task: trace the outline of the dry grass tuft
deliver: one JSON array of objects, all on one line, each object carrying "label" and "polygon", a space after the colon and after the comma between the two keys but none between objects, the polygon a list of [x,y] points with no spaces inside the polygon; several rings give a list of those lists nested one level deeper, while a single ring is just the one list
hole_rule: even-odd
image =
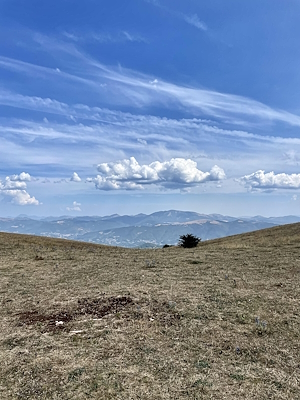
[{"label": "dry grass tuft", "polygon": [[187,249],[175,247],[151,250],[140,250],[109,247],[52,239],[0,233],[0,301],[1,305],[0,356],[0,399],[241,399],[298,399],[300,370],[300,317],[299,313],[300,271],[300,223],[212,241],[200,243],[197,248]]}]

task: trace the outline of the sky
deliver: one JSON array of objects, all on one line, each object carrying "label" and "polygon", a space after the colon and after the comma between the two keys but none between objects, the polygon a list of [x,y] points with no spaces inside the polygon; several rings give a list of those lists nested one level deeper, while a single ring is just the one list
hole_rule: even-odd
[{"label": "sky", "polygon": [[0,0],[0,216],[16,216],[20,214],[43,216],[68,215],[72,216],[149,213],[172,209],[240,216],[262,215],[267,216],[300,215],[300,2],[296,0],[209,0],[112,0],[108,1],[80,0]]}]

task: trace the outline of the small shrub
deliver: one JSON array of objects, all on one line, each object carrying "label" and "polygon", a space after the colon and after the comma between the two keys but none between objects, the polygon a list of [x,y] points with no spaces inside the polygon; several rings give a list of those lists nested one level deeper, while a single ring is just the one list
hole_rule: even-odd
[{"label": "small shrub", "polygon": [[180,238],[178,245],[181,247],[186,248],[191,248],[196,247],[201,240],[201,239],[191,234],[187,234],[185,235],[181,235]]}]

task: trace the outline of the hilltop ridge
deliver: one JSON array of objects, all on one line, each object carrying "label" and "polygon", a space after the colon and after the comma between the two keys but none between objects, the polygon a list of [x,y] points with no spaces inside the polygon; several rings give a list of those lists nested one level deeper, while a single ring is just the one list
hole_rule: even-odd
[{"label": "hilltop ridge", "polygon": [[74,217],[68,216],[40,218],[32,218],[23,215],[15,218],[0,218],[0,231],[31,234],[35,235],[60,238],[127,247],[161,247],[165,244],[176,244],[180,236],[189,233],[202,238],[203,241],[257,230],[283,224],[300,222],[300,217],[295,216],[277,217],[266,218],[261,216],[240,218],[215,214],[201,214],[192,212],[173,210],[154,212],[150,215],[142,214],[121,216],[116,214],[109,216],[88,216]]}]

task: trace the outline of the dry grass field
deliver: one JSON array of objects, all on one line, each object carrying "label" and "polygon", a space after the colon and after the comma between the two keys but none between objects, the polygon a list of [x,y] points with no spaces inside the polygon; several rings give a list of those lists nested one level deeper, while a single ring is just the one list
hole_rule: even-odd
[{"label": "dry grass field", "polygon": [[1,304],[0,353],[0,399],[240,399],[300,399],[300,224],[294,224],[202,243],[195,249],[172,248],[147,250],[128,249],[37,237],[0,233],[0,300]]}]

